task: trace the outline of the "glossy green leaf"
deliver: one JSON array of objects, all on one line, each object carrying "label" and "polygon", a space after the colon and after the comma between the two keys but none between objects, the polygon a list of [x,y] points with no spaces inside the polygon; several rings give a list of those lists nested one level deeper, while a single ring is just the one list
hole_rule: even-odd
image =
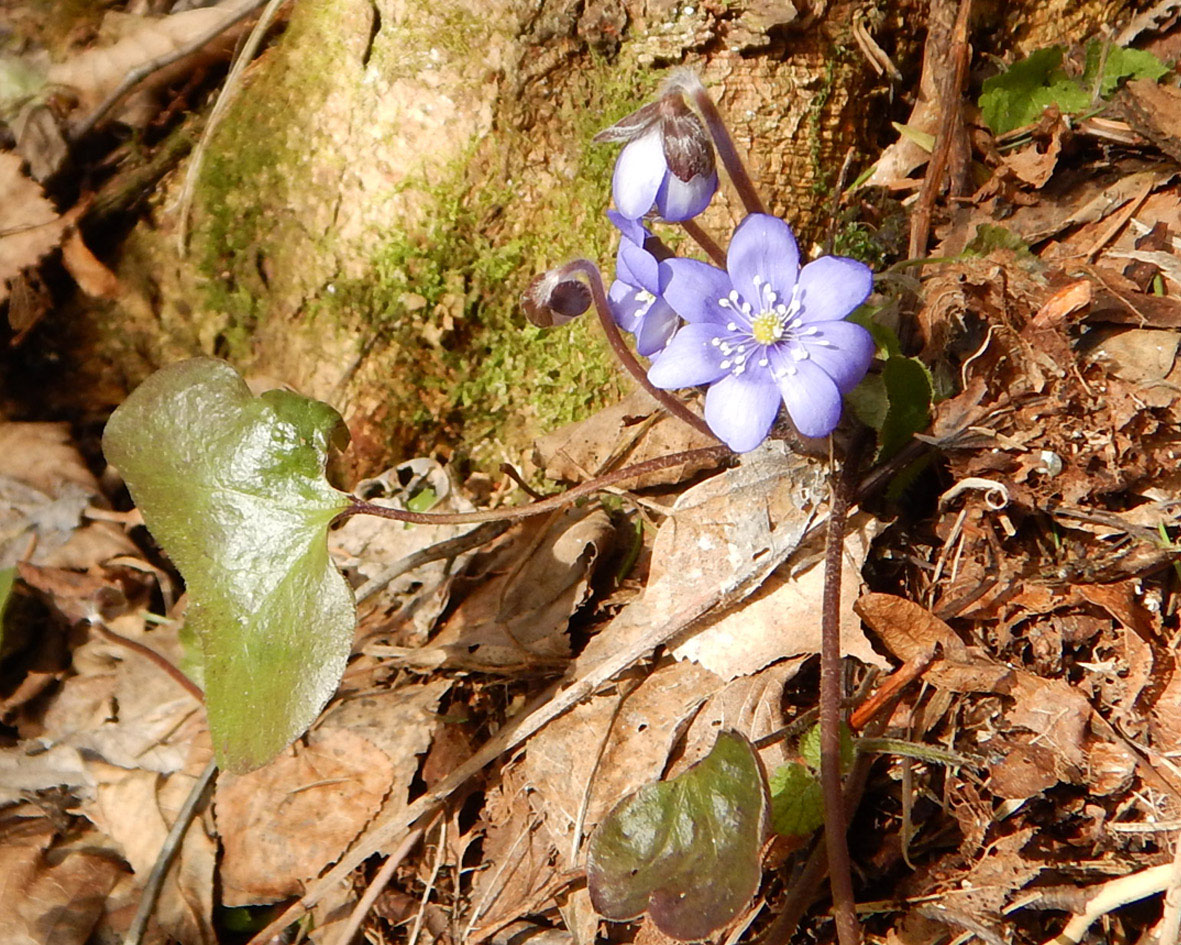
[{"label": "glossy green leaf", "polygon": [[102,439],[105,455],[121,472],[149,530],[181,571],[191,597],[187,620],[201,641],[209,722],[219,766],[231,771],[244,772],[268,761],[308,727],[338,686],[352,642],[356,616],[351,589],[329,559],[325,537],[329,524],[349,503],[346,495],[332,488],[323,476],[329,445],[344,428],[339,415],[328,405],[277,389],[254,398],[240,376],[225,362],[200,357],[172,365],[149,377],[113,414]]},{"label": "glossy green leaf", "polygon": [[588,842],[587,877],[592,904],[601,915],[616,922],[635,918],[647,911],[655,925],[668,936],[685,942],[703,939],[733,920],[755,895],[761,876],[760,850],[764,834],[767,805],[766,787],[760,763],[750,742],[738,732],[722,732],[708,756],[673,780],[650,784],[621,801],[600,824]]}]

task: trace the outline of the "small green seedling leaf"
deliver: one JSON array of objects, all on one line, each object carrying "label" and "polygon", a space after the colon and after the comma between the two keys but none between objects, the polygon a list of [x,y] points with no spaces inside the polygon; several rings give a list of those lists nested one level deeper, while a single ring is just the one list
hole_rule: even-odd
[{"label": "small green seedling leaf", "polygon": [[1020,236],[1003,226],[991,224],[982,224],[977,227],[975,236],[966,245],[963,252],[965,256],[986,257],[995,249],[1009,249],[1021,257],[1034,258],[1028,244]]},{"label": "small green seedling leaf", "polygon": [[5,635],[4,626],[5,616],[17,573],[16,567],[0,568],[0,655],[3,655]]},{"label": "small green seedling leaf", "polygon": [[1102,76],[1099,87],[1100,96],[1106,98],[1114,92],[1122,79],[1146,79],[1157,81],[1170,70],[1152,52],[1107,44],[1104,56],[1104,43],[1094,39],[1086,45],[1086,57],[1082,85],[1088,89],[1092,88],[1102,63]]},{"label": "small green seedling leaf", "polygon": [[879,434],[879,459],[885,459],[891,457],[908,442],[913,434],[926,428],[929,422],[933,391],[932,377],[926,366],[916,358],[896,356],[887,360],[882,372],[889,406]]},{"label": "small green seedling leaf", "polygon": [[673,780],[646,785],[619,803],[598,827],[588,842],[587,876],[592,905],[602,916],[614,921],[633,920],[647,911],[659,930],[679,941],[696,941],[707,937],[734,919],[755,895],[761,876],[760,850],[765,830],[767,798],[763,772],[752,745],[742,734],[722,731],[708,756]]},{"label": "small green seedling leaf", "polygon": [[1000,135],[1036,121],[1047,106],[1056,105],[1063,113],[1084,111],[1091,105],[1091,93],[1061,69],[1064,47],[1054,46],[1038,50],[1009,67],[1005,72],[984,81],[979,102],[983,120],[995,135]]},{"label": "small green seedling leaf", "polygon": [[[775,769],[769,780],[772,828],[782,836],[808,836],[823,825],[823,796],[819,778],[821,764],[820,727],[814,724],[801,738],[797,747],[803,763],[793,762]],[[856,747],[849,729],[842,725],[840,750],[842,771],[847,771],[855,757]]]},{"label": "small green seedling leaf", "polygon": [[776,769],[769,779],[772,827],[776,833],[782,836],[804,837],[812,834],[823,825],[823,799],[822,790],[817,774],[803,764],[794,762]]},{"label": "small green seedling leaf", "polygon": [[[821,731],[819,725],[814,725],[806,731],[799,741],[798,750],[805,764],[814,772],[819,773],[821,765]],[[841,765],[843,772],[851,766],[855,756],[856,748],[850,729],[842,723],[840,731],[840,745]]]},{"label": "small green seedling leaf", "polygon": [[106,458],[119,469],[150,531],[185,577],[191,601],[187,620],[202,643],[208,719],[219,766],[242,773],[266,763],[309,726],[338,685],[353,640],[355,613],[352,592],[329,558],[325,536],[330,522],[349,505],[348,496],[330,487],[323,474],[327,451],[344,427],[338,414],[328,405],[277,389],[254,398],[240,376],[224,361],[198,357],[164,368],[147,379],[113,414],[103,435]]}]

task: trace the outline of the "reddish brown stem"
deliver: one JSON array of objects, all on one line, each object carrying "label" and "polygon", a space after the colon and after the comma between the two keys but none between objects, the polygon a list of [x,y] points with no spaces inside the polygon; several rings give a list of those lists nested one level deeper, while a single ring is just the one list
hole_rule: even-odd
[{"label": "reddish brown stem", "polygon": [[833,902],[833,913],[840,945],[861,945],[861,930],[856,917],[850,858],[847,841],[847,819],[842,790],[840,749],[843,693],[840,633],[840,596],[845,527],[849,508],[855,489],[853,478],[855,460],[851,451],[842,474],[834,478],[826,539],[821,627],[821,672],[819,702],[819,715],[821,758],[821,786],[824,799],[825,840]]},{"label": "reddish brown stem", "polygon": [[612,315],[599,269],[594,263],[586,259],[577,259],[566,264],[555,271],[559,279],[566,279],[580,273],[585,277],[591,291],[594,306],[602,328],[613,352],[624,367],[640,386],[662,405],[667,411],[711,439],[718,439],[702,419],[670,392],[655,387],[648,378],[647,374],[623,339]]},{"label": "reddish brown stem", "polygon": [[675,453],[620,469],[572,488],[560,494],[523,506],[462,513],[433,513],[415,512],[375,505],[352,496],[352,505],[338,516],[338,522],[357,514],[366,514],[410,523],[439,525],[476,523],[492,521],[513,521],[548,513],[565,507],[580,499],[620,482],[679,465],[714,460],[721,460],[733,454],[727,446],[715,446]]},{"label": "reddish brown stem", "polygon": [[707,254],[716,265],[724,269],[727,263],[726,254],[715,240],[701,227],[692,219],[681,221],[681,226],[686,232]]},{"label": "reddish brown stem", "polygon": [[686,70],[674,77],[671,84],[688,94],[699,111],[712,137],[719,157],[745,208],[748,213],[767,213],[766,209],[741,158],[716,105],[696,74]]},{"label": "reddish brown stem", "polygon": [[139,654],[154,663],[167,674],[199,702],[203,703],[203,691],[178,668],[160,654],[140,642],[128,638],[108,628],[100,622],[96,622],[91,625],[101,634],[111,641],[116,643]]}]

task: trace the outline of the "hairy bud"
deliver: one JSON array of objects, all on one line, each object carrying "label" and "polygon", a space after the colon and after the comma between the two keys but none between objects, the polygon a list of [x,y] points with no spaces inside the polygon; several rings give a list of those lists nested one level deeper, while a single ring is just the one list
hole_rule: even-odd
[{"label": "hairy bud", "polygon": [[583,313],[590,307],[592,299],[590,290],[586,284],[575,278],[561,278],[552,270],[534,278],[521,298],[522,307],[529,322],[536,326],[545,328],[565,324]]},{"label": "hairy bud", "polygon": [[712,143],[704,126],[695,113],[688,107],[682,94],[674,89],[656,101],[645,105],[596,135],[593,140],[600,143],[631,142],[658,128],[668,169],[680,180],[686,182],[694,178],[711,175],[716,167]]}]

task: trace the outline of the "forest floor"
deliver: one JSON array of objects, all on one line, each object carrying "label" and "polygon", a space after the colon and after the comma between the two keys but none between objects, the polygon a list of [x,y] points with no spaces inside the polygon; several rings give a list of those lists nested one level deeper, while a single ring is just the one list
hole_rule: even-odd
[{"label": "forest floor", "polygon": [[[356,517],[328,535],[333,558],[359,592],[356,640],[340,688],[308,732],[270,763],[249,773],[211,775],[212,748],[199,689],[161,663],[199,674],[182,585],[95,449],[95,431],[44,414],[9,390],[0,432],[0,942],[82,945],[126,940],[183,805],[196,807],[139,935],[147,942],[311,941],[345,945],[357,925],[365,942],[521,943],[658,942],[666,937],[650,915],[608,924],[592,909],[585,868],[587,839],[623,797],[706,758],[720,731],[736,731],[755,744],[775,795],[757,894],[710,936],[716,941],[835,941],[806,740],[816,707],[828,463],[774,440],[737,461],[688,463],[609,490],[594,500],[500,528],[411,526]],[[922,363],[934,398],[907,430],[897,416],[870,416],[882,437],[903,429],[891,473],[864,492],[848,523],[841,619],[853,734],[866,740],[849,773],[854,887],[867,940],[895,944],[1174,941],[1181,908],[1181,560],[1177,511],[1181,501],[1181,91],[1101,44],[1049,54],[981,102],[999,135],[983,123],[979,86],[957,89],[915,121],[882,150],[871,186],[848,189],[833,223],[881,272],[871,304],[887,338]],[[85,206],[55,207],[33,179],[57,173],[60,152],[0,150],[0,258],[11,365],[29,348],[53,351],[38,324],[68,278],[96,300],[118,294],[118,279],[87,247],[76,224]],[[580,482],[621,465],[709,445],[642,394],[538,441],[534,470],[552,484]],[[433,459],[415,459],[357,487],[368,498],[458,512],[525,501],[513,482],[458,477]],[[1178,4],[1121,39],[1171,64],[1181,51]],[[54,81],[106,89],[138,64],[130,53],[60,69]],[[885,239],[929,213],[918,261]],[[678,892],[693,897],[723,878],[700,865]],[[946,167],[951,197],[925,178],[931,149]],[[467,534],[481,540],[445,557],[428,551]],[[791,770],[804,773],[790,797],[782,787]]]}]

